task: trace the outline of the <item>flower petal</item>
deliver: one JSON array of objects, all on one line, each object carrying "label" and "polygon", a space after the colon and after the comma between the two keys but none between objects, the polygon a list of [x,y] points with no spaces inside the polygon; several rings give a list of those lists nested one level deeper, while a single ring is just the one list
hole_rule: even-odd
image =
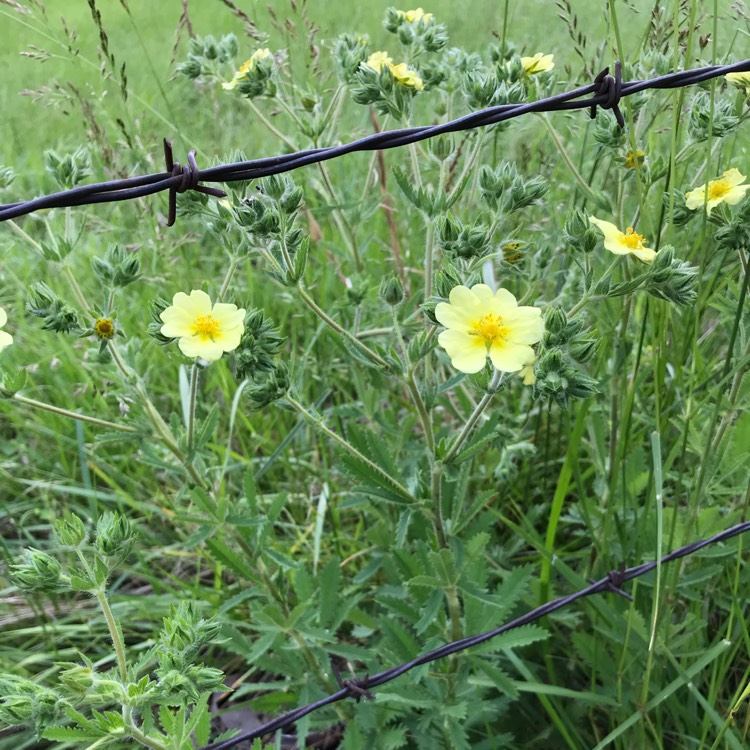
[{"label": "flower petal", "polygon": [[504,316],[503,323],[507,331],[507,337],[508,342],[529,345],[534,344],[540,341],[544,333],[544,322],[541,316],[541,309],[528,306],[521,306],[508,315]]},{"label": "flower petal", "polygon": [[747,192],[750,188],[750,184],[745,185],[735,185],[724,197],[724,202],[730,205],[735,205],[743,200]]},{"label": "flower petal", "polygon": [[159,315],[164,324],[161,329],[162,335],[171,338],[194,335],[193,325],[197,317],[211,313],[211,301],[209,295],[200,290],[192,290],[189,296],[182,292],[176,293],[173,298],[173,305],[167,308]]},{"label": "flower petal", "polygon": [[533,349],[529,346],[522,344],[506,341],[497,341],[490,347],[489,354],[493,366],[498,370],[505,372],[515,372],[519,371],[529,362],[533,361],[535,355]]},{"label": "flower petal", "polygon": [[181,337],[178,343],[180,349],[184,355],[190,358],[194,358],[199,357],[207,361],[215,361],[221,358],[223,351],[222,347],[209,339],[204,340],[200,337],[196,336],[188,337]]},{"label": "flower petal", "polygon": [[0,308],[0,328],[4,326],[6,324],[7,320],[7,314],[5,310],[1,307]]},{"label": "flower petal", "polygon": [[438,338],[439,343],[446,351],[450,357],[453,365],[457,370],[467,373],[476,373],[484,367],[487,356],[486,344],[479,336],[472,336],[464,332],[455,330],[446,330],[441,333]]},{"label": "flower petal", "polygon": [[13,337],[5,331],[0,331],[0,352],[6,347],[13,343]]},{"label": "flower petal", "polygon": [[723,178],[726,179],[730,186],[734,187],[738,186],[742,183],[745,178],[745,176],[741,174],[737,168],[733,168],[728,170],[723,173]]},{"label": "flower petal", "polygon": [[695,210],[703,207],[705,200],[705,195],[706,185],[704,184],[690,191],[685,194],[686,206],[689,210]]},{"label": "flower petal", "polygon": [[441,302],[436,305],[435,312],[435,316],[439,323],[447,328],[460,330],[468,332],[476,315],[471,314],[461,307],[457,305]]},{"label": "flower petal", "polygon": [[643,262],[649,264],[653,262],[656,256],[656,252],[652,249],[644,247],[645,248],[635,249],[630,253]]}]

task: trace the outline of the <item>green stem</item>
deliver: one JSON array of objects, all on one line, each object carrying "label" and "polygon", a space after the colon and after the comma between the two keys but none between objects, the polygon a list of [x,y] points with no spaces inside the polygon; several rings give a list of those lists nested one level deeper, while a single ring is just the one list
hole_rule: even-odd
[{"label": "green stem", "polygon": [[342,437],[327,427],[320,417],[316,416],[309,411],[299,402],[288,393],[285,397],[286,402],[296,410],[304,419],[317,428],[328,437],[337,443],[350,454],[363,463],[371,470],[384,479],[386,483],[396,487],[405,497],[414,500],[412,494],[396,480],[364,455]]},{"label": "green stem", "polygon": [[105,618],[115,650],[120,677],[123,683],[127,683],[127,665],[124,647],[118,626],[110,607],[106,595],[103,590],[96,593],[96,596]]},{"label": "green stem", "polygon": [[482,397],[469,417],[461,431],[449,449],[444,458],[444,463],[449,463],[453,459],[469,436],[477,422],[494,396],[502,380],[502,372],[496,369],[486,392]]},{"label": "green stem", "polygon": [[62,264],[63,272],[72,290],[78,304],[80,306],[84,313],[89,313],[90,308],[74,275],[70,266],[64,263]]},{"label": "green stem", "polygon": [[321,309],[300,283],[296,287],[299,295],[303,302],[319,317],[331,328],[349,341],[372,361],[383,367],[387,366],[386,361],[356,337],[337,323]]},{"label": "green stem", "polygon": [[230,260],[229,266],[222,282],[216,301],[219,302],[224,299],[234,274],[242,259],[235,255]]},{"label": "green stem", "polygon": [[30,407],[42,410],[72,419],[96,425],[100,427],[127,433],[138,433],[137,429],[127,425],[123,425],[83,414],[81,414],[26,397],[17,393],[12,396],[16,401]]},{"label": "green stem", "polygon": [[297,150],[296,145],[285,136],[269,121],[251,99],[246,100],[256,116],[260,121],[272,134],[286,145],[293,151]]},{"label": "green stem", "polygon": [[7,223],[11,230],[29,244],[41,257],[45,257],[43,249],[39,243],[37,242],[20,227],[17,223],[12,220],[7,220]]},{"label": "green stem", "polygon": [[579,185],[584,193],[595,205],[599,205],[600,200],[592,190],[578,170],[570,158],[560,138],[552,125],[546,115],[540,114],[540,118],[544,124],[552,139],[554,144],[574,179]]},{"label": "green stem", "polygon": [[195,421],[197,396],[199,376],[199,365],[195,361],[191,367],[190,388],[188,414],[187,435],[188,459],[192,452],[194,443]]},{"label": "green stem", "polygon": [[435,230],[434,221],[430,220],[427,226],[424,267],[424,292],[425,300],[431,296],[433,284],[433,274],[434,238]]},{"label": "green stem", "polygon": [[431,498],[433,506],[433,521],[437,541],[440,548],[444,549],[448,547],[442,508],[442,474],[443,464],[440,462],[434,462],[431,473]]}]

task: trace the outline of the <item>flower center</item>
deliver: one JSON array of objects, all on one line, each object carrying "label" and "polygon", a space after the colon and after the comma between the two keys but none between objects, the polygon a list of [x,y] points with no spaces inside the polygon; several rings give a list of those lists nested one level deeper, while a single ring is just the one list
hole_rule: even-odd
[{"label": "flower center", "polygon": [[194,336],[198,336],[203,341],[209,339],[214,340],[221,332],[221,324],[212,315],[208,314],[197,317],[192,327]]},{"label": "flower center", "polygon": [[620,242],[631,250],[642,249],[645,239],[642,235],[635,233],[632,227],[628,227],[625,233],[620,234]]},{"label": "flower center", "polygon": [[708,196],[709,200],[715,200],[723,197],[731,190],[727,180],[724,178],[720,178],[709,183],[708,192]]},{"label": "flower center", "polygon": [[502,323],[502,316],[493,314],[487,314],[472,324],[473,331],[472,335],[480,336],[488,346],[492,344],[498,339],[504,337],[506,331],[505,327]]},{"label": "flower center", "polygon": [[107,318],[103,318],[97,320],[94,326],[94,329],[97,335],[101,339],[109,339],[113,337],[114,333],[114,327],[112,319]]}]

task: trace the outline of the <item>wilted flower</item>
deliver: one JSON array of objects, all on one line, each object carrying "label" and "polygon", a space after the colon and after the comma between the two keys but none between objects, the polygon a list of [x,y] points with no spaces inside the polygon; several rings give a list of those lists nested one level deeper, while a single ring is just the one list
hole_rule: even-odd
[{"label": "wilted flower", "polygon": [[449,294],[450,303],[440,302],[435,309],[435,318],[448,329],[440,334],[438,340],[451,358],[453,366],[464,373],[474,373],[483,369],[488,355],[495,369],[505,372],[518,372],[535,359],[531,345],[540,341],[545,331],[540,309],[528,306],[519,306],[515,297],[505,289],[500,289],[495,292],[486,284],[477,284],[470,289],[461,285],[454,287]]},{"label": "wilted flower", "polygon": [[431,21],[433,17],[433,13],[425,13],[423,9],[420,7],[414,10],[402,11],[397,11],[398,16],[404,18],[409,23],[413,23],[421,21],[427,23]]},{"label": "wilted flower", "polygon": [[255,69],[256,65],[259,60],[271,59],[273,56],[270,50],[266,48],[261,48],[256,51],[249,59],[245,61],[235,73],[231,81],[221,83],[224,90],[233,90],[239,82]]},{"label": "wilted flower", "polygon": [[101,318],[96,320],[94,327],[94,332],[98,339],[105,341],[113,338],[115,334],[115,327],[112,318]]},{"label": "wilted flower", "polygon": [[750,189],[750,184],[741,184],[746,177],[740,173],[738,169],[734,168],[724,172],[722,177],[711,181],[706,185],[702,185],[686,193],[686,205],[688,209],[694,210],[706,206],[708,215],[710,215],[713,208],[721,203],[726,203],[733,206],[743,200],[748,189]]},{"label": "wilted flower", "polygon": [[623,234],[614,224],[590,216],[589,221],[597,226],[602,232],[604,236],[604,248],[617,255],[633,255],[643,262],[652,263],[657,253],[652,249],[645,247],[645,238],[634,231],[632,227],[628,227]]},{"label": "wilted flower", "polygon": [[375,72],[379,74],[384,67],[390,68],[393,64],[392,58],[384,51],[377,51],[372,53],[364,64]]},{"label": "wilted flower", "polygon": [[538,53],[530,57],[521,57],[521,63],[526,75],[533,75],[550,71],[554,68],[553,55],[551,54]]},{"label": "wilted flower", "polygon": [[400,64],[390,66],[390,71],[396,81],[406,87],[413,88],[419,91],[424,90],[424,82],[413,70],[409,69],[405,62]]},{"label": "wilted flower", "polygon": [[208,361],[218,360],[224,353],[238,348],[244,328],[245,309],[237,309],[235,304],[217,303],[212,307],[210,296],[201,290],[192,290],[189,296],[181,291],[174,295],[172,305],[161,312],[160,317],[163,322],[160,332],[163,336],[170,338],[178,338],[180,350],[188,357],[199,357]]},{"label": "wilted flower", "polygon": [[641,150],[636,150],[635,152],[631,150],[626,154],[624,165],[627,169],[633,170],[643,165],[645,160],[645,153]]},{"label": "wilted flower", "polygon": [[[13,343],[13,337],[5,331],[0,330],[0,351],[6,347]],[[4,326],[7,321],[7,315],[4,309],[0,306],[0,329]]]}]

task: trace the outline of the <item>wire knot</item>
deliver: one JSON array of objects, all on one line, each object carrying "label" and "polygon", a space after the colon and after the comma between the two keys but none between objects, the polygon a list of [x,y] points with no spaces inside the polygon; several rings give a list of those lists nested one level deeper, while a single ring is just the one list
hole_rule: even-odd
[{"label": "wire knot", "polygon": [[615,76],[609,74],[609,67],[607,67],[598,74],[594,81],[594,97],[607,96],[607,100],[599,105],[595,104],[591,106],[590,115],[592,119],[596,117],[597,106],[601,106],[604,109],[612,110],[615,117],[620,128],[624,128],[625,124],[624,118],[620,109],[619,104],[622,94],[622,68],[620,60],[615,62]]},{"label": "wire knot", "polygon": [[366,687],[369,675],[362,679],[359,678],[343,680],[335,661],[331,658],[331,667],[338,684],[340,688],[348,690],[357,703],[363,698],[374,701],[375,697]]},{"label": "wire knot", "polygon": [[189,190],[193,190],[220,198],[226,197],[226,192],[217,188],[207,187],[199,184],[200,178],[200,173],[195,156],[195,150],[190,150],[187,157],[188,163],[184,165],[174,161],[171,141],[164,138],[164,152],[167,172],[171,173],[172,177],[180,177],[180,181],[169,188],[169,209],[167,226],[173,226],[176,219],[176,193],[183,193]]}]

